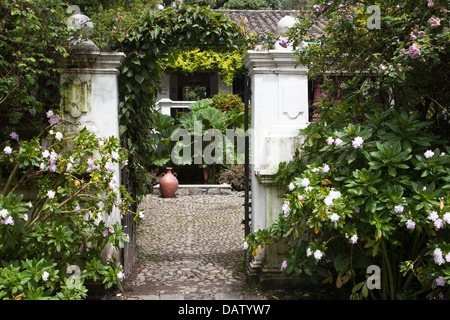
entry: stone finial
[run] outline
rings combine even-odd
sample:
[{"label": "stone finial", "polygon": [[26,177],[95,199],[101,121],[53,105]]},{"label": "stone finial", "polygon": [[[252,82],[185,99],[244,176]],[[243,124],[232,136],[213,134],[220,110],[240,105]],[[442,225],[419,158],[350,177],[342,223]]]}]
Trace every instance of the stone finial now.
[{"label": "stone finial", "polygon": [[277,27],[278,34],[281,35],[287,31],[287,29],[293,27],[298,21],[297,19],[291,16],[285,16],[278,22]]},{"label": "stone finial", "polygon": [[87,15],[81,14],[79,10],[74,10],[72,9],[75,13],[68,18],[67,23],[68,26],[80,31],[82,37],[79,39],[73,39],[72,43],[73,47],[72,49],[77,52],[100,52],[99,48],[90,40],[87,38],[91,33],[94,28],[94,26],[91,20]]},{"label": "stone finial", "polygon": [[278,22],[277,26],[277,30],[278,34],[280,37],[274,46],[276,50],[291,50],[291,46],[288,42],[287,44],[287,40],[283,38],[283,36],[289,28],[293,27],[298,21],[298,20],[291,16],[285,16]]}]

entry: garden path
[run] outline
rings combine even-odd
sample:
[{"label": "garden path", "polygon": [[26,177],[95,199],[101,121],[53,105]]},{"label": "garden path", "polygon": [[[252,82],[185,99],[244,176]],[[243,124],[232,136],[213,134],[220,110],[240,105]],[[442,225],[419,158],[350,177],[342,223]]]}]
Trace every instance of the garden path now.
[{"label": "garden path", "polygon": [[164,198],[148,194],[140,206],[144,213],[143,223],[138,229],[138,245],[141,255],[134,271],[124,282],[124,292],[110,294],[106,299],[145,300],[266,300],[265,296],[249,288],[245,283],[243,247],[244,233],[242,221],[244,216],[244,199],[241,192],[232,192],[232,195],[200,195],[178,196],[174,198]]}]

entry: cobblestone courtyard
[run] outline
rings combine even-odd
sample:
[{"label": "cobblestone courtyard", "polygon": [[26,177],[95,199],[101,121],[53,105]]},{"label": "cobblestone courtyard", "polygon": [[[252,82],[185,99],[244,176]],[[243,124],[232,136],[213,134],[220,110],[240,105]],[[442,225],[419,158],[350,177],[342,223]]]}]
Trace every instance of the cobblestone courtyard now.
[{"label": "cobblestone courtyard", "polygon": [[134,273],[124,282],[124,292],[108,299],[179,300],[210,300],[215,299],[264,300],[264,296],[248,289],[245,283],[243,249],[244,233],[242,221],[244,218],[243,193],[234,192],[230,195],[201,195],[179,196],[177,198],[165,199],[155,195],[148,195],[139,207],[145,211],[144,223],[138,228],[138,245],[144,255],[139,257]]}]

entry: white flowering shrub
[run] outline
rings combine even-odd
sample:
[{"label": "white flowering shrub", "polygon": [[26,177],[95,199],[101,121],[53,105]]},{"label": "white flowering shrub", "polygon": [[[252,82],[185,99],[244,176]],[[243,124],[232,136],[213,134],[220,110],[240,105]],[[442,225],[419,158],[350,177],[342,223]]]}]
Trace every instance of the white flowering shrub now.
[{"label": "white flowering shrub", "polygon": [[[450,298],[450,166],[449,147],[444,147],[444,142],[430,132],[431,123],[419,120],[416,112],[398,111],[388,107],[385,112],[381,105],[371,110],[368,103],[366,113],[359,114],[355,122],[355,114],[332,114],[334,122],[324,117],[321,121],[310,124],[302,133],[307,136],[304,146],[297,151],[289,163],[281,163],[278,178],[286,184],[285,202],[280,210],[280,217],[270,228],[253,233],[246,238],[245,248],[255,254],[260,246],[269,245],[288,238],[290,247],[286,252],[286,258],[281,267],[284,275],[296,274],[315,283],[333,283],[339,288],[346,289],[352,299],[371,298],[395,299],[423,297],[432,298]],[[367,269],[371,264],[381,267],[381,290],[369,290],[367,284]],[[322,116],[336,106],[335,101],[324,101]],[[349,106],[349,102],[344,99],[339,104]]]},{"label": "white flowering shrub", "polygon": [[[86,281],[104,283],[106,288],[119,284],[123,276],[120,264],[113,256],[109,262],[102,263],[101,253],[108,243],[120,250],[128,239],[119,222],[108,226],[103,218],[117,208],[121,215],[128,213],[129,205],[132,201],[123,186],[119,186],[114,166],[118,164],[122,166],[127,164],[127,152],[120,148],[118,138],[100,139],[85,129],[81,129],[74,135],[59,129],[56,125],[60,123],[60,117],[51,111],[47,114],[50,124],[43,134],[28,141],[20,139],[18,133],[11,133],[10,140],[1,142],[0,163],[3,172],[9,172],[0,191],[0,299],[82,299],[87,297]],[[38,194],[35,198],[24,201],[23,195],[18,193],[21,188],[30,187]],[[136,214],[136,222],[140,218]]]}]

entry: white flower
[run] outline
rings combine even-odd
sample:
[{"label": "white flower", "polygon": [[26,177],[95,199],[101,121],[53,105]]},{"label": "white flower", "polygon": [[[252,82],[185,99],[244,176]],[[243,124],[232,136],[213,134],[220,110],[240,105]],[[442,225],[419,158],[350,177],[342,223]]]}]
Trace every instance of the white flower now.
[{"label": "white flower", "polygon": [[320,260],[322,258],[323,254],[324,253],[319,250],[317,250],[314,252],[314,256],[316,260]]},{"label": "white flower", "polygon": [[341,192],[337,191],[338,190],[331,189],[329,194],[328,197],[329,197],[333,200],[335,200],[341,197]]},{"label": "white flower", "polygon": [[289,190],[292,191],[294,190],[295,186],[293,183],[290,183],[289,186]]},{"label": "white flower", "polygon": [[11,154],[12,152],[12,148],[8,146],[7,146],[2,150],[7,154]]},{"label": "white flower", "polygon": [[443,221],[439,218],[434,221],[434,226],[438,229],[442,227],[443,225]]},{"label": "white flower", "polygon": [[52,151],[50,155],[50,161],[51,161],[53,162],[57,160],[58,154],[56,152]]},{"label": "white flower", "polygon": [[28,218],[29,220],[28,214],[24,214],[24,221],[28,221]]},{"label": "white flower", "polygon": [[9,217],[5,217],[7,218],[0,223],[7,225],[9,224],[10,225],[14,225],[14,221],[12,217],[13,216],[7,216]]},{"label": "white flower", "polygon": [[322,167],[322,171],[325,173],[327,173],[331,170],[330,169],[329,165],[325,164],[323,168]]},{"label": "white flower", "polygon": [[307,248],[306,255],[307,257],[311,256],[312,252],[310,248]]},{"label": "white flower", "polygon": [[436,248],[433,253],[435,263],[439,265],[440,265],[446,262],[445,261],[443,257],[443,254],[440,248]]},{"label": "white flower", "polygon": [[247,250],[249,246],[247,242],[244,242],[243,246],[243,250]]},{"label": "white flower", "polygon": [[118,160],[119,158],[119,153],[118,153],[114,151],[111,153],[111,157],[115,160]]},{"label": "white flower", "polygon": [[445,223],[449,223],[450,225],[450,213],[446,213],[443,215],[443,219]]},{"label": "white flower", "polygon": [[331,145],[336,141],[331,137],[330,137],[325,141],[327,141],[327,145]]},{"label": "white flower", "polygon": [[56,193],[54,191],[50,190],[47,192],[47,196],[49,199],[53,199]]},{"label": "white flower", "polygon": [[119,271],[117,275],[118,280],[119,279],[122,279],[124,276],[122,271]]},{"label": "white flower", "polygon": [[327,197],[324,199],[324,203],[328,206],[334,205],[333,204],[333,199],[329,197]]},{"label": "white flower", "polygon": [[3,209],[1,210],[0,211],[0,217],[2,218],[6,218],[9,214],[10,213],[6,210],[8,209]]},{"label": "white flower", "polygon": [[337,222],[339,220],[340,216],[338,214],[334,213],[330,216],[330,220],[333,222]]},{"label": "white flower", "polygon": [[434,222],[438,219],[439,219],[439,216],[436,211],[432,211],[434,212],[429,213],[428,219]]},{"label": "white flower", "polygon": [[394,207],[394,211],[397,213],[403,213],[404,209],[405,208],[401,205],[398,205]]},{"label": "white flower", "polygon": [[335,143],[336,146],[340,145],[343,141],[339,138],[337,138],[334,143]]},{"label": "white flower", "polygon": [[426,158],[428,159],[433,157],[434,156],[434,152],[430,150],[427,150],[424,154],[425,158]]},{"label": "white flower", "polygon": [[42,154],[43,157],[45,158],[49,157],[50,154],[48,150],[44,150]]},{"label": "white flower", "polygon": [[64,139],[63,138],[63,134],[61,132],[57,132],[55,135],[55,139],[60,140]]},{"label": "white flower", "polygon": [[353,140],[352,144],[355,149],[360,148],[364,142],[364,140],[360,137],[359,136],[357,137]]},{"label": "white flower", "polygon": [[290,209],[289,202],[287,201],[285,201],[282,207],[282,209],[284,213],[285,217],[287,217],[288,213],[289,215]]},{"label": "white flower", "polygon": [[107,171],[114,171],[114,167],[112,163],[108,162],[107,162],[104,167]]},{"label": "white flower", "polygon": [[445,258],[446,262],[450,262],[450,253],[447,253],[445,256]]},{"label": "white flower", "polygon": [[414,229],[416,224],[412,219],[409,219],[408,221],[407,219],[406,226],[409,230],[410,229]]},{"label": "white flower", "polygon": [[310,184],[310,180],[307,178],[305,178],[301,180],[301,185],[304,187],[308,187]]},{"label": "white flower", "polygon": [[357,243],[358,237],[357,235],[353,235],[353,236],[349,238],[349,242],[352,244],[356,244]]},{"label": "white flower", "polygon": [[45,281],[47,281],[49,276],[49,273],[46,271],[44,271],[42,275],[42,279]]}]

